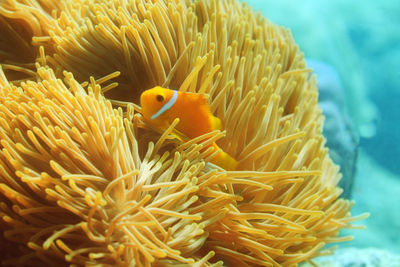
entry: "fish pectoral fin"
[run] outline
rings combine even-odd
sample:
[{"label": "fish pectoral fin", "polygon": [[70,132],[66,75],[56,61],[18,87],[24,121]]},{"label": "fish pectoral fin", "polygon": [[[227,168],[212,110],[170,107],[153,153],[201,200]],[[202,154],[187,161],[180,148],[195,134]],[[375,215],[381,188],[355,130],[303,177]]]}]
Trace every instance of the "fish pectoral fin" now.
[{"label": "fish pectoral fin", "polygon": [[183,142],[186,140],[187,142],[188,138],[185,134],[184,134],[178,130],[177,129],[173,129],[171,133],[173,135],[179,140]]},{"label": "fish pectoral fin", "polygon": [[[172,135],[180,141],[184,142],[188,140],[189,138],[184,134],[175,128],[173,128],[170,134]],[[156,126],[152,125],[150,125],[154,128],[161,134],[163,134],[171,125],[166,121],[164,121],[160,123]]]}]

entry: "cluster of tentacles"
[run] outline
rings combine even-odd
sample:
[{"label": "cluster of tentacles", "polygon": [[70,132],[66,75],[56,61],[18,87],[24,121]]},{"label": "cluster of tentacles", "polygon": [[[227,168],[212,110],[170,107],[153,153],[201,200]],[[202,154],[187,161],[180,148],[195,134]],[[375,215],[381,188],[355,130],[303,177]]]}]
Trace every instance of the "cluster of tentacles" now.
[{"label": "cluster of tentacles", "polygon": [[[3,265],[52,266],[68,263],[75,266],[165,266],[187,264],[191,266],[291,266],[325,253],[322,249],[326,243],[349,240],[351,237],[338,237],[339,231],[362,217],[350,217],[351,201],[339,198],[342,190],[337,186],[340,176],[338,168],[329,157],[321,131],[323,116],[317,102],[317,85],[288,30],[275,25],[236,0],[135,0],[90,1],[84,0],[53,1],[35,0],[5,0],[0,3],[0,196],[1,259]],[[156,85],[186,91],[207,94],[212,113],[221,119],[225,131],[215,131],[186,142],[177,141],[171,133],[176,123],[160,135],[143,121],[137,103],[141,92]],[[203,148],[214,142],[239,161],[237,171],[226,171],[208,163],[212,151]]]}]

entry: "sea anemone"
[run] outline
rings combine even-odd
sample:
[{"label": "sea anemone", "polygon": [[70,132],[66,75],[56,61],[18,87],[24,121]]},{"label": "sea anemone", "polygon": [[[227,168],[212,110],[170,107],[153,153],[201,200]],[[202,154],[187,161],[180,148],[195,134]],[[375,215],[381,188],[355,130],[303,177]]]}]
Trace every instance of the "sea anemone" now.
[{"label": "sea anemone", "polygon": [[200,145],[182,144],[175,153],[164,152],[161,156],[157,153],[168,133],[155,144],[150,142],[143,158],[140,158],[133,109],[124,117],[121,109],[116,110],[101,96],[99,84],[91,84],[87,92],[75,81],[70,73],[66,73],[66,85],[56,78],[51,69],[39,68],[38,74],[42,81],[23,83],[21,88],[16,88],[3,79],[1,83],[1,140],[2,152],[0,156],[2,182],[0,189],[2,202],[1,213],[4,236],[8,241],[25,245],[24,254],[18,261],[6,260],[4,264],[26,264],[30,266],[39,259],[53,266],[61,259],[74,264],[93,265],[100,262],[109,264],[128,265],[134,261],[140,266],[161,258],[173,259],[186,263],[194,263],[193,259],[186,258],[201,247],[209,234],[203,229],[224,215],[226,203],[232,202],[237,198],[233,194],[220,197],[208,196],[202,199],[205,184],[213,186],[216,174],[213,170],[204,170],[205,165],[198,152]]},{"label": "sea anemone", "polygon": [[[0,131],[1,135],[0,213],[4,239],[12,257],[2,255],[5,264],[15,264],[15,258],[20,258],[18,264],[69,263],[77,265],[172,265],[181,263],[202,265],[231,265],[295,266],[300,262],[325,253],[321,249],[327,243],[347,240],[351,237],[337,237],[340,230],[361,217],[350,217],[352,202],[339,198],[342,190],[337,186],[340,176],[338,168],[329,157],[322,131],[323,116],[317,102],[317,85],[289,31],[273,24],[244,4],[235,0],[163,1],[87,1],[81,0],[60,2],[8,0],[0,4],[0,13],[11,27],[25,27],[36,47],[36,81],[17,81],[1,73]],[[141,119],[140,107],[135,106],[142,91],[157,85],[192,92],[208,94],[211,111],[222,120],[224,132],[215,131],[182,144],[170,135],[174,125],[160,135]],[[214,141],[240,163],[235,171],[226,171],[208,163],[214,151],[202,149]]]}]

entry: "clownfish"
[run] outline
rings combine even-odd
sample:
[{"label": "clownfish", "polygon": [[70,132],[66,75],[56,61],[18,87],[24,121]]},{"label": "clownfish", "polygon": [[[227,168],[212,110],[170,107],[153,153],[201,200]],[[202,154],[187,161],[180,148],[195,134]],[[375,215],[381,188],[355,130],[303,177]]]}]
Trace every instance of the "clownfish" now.
[{"label": "clownfish", "polygon": [[[182,92],[157,86],[145,91],[141,94],[140,101],[143,116],[146,122],[158,129],[164,130],[169,127],[175,118],[179,118],[179,122],[175,128],[178,133],[190,138],[194,138],[217,129],[220,130],[222,127],[220,119],[212,115],[209,105],[203,94]],[[221,149],[220,152],[210,161],[226,170],[235,170],[238,164],[236,160]],[[216,149],[220,149],[215,142],[211,145]]]}]

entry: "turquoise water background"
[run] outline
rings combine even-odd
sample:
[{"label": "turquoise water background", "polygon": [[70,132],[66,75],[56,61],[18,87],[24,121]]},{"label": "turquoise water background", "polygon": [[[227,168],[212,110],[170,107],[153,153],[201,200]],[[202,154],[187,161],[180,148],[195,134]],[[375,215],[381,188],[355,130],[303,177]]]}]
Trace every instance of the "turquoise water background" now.
[{"label": "turquoise water background", "polygon": [[353,198],[356,203],[352,211],[354,215],[369,212],[371,217],[359,223],[367,226],[367,230],[347,230],[342,234],[349,234],[355,237],[353,241],[340,244],[340,248],[350,246],[361,248],[372,247],[384,249],[400,254],[400,55],[400,2],[396,0],[352,0],[332,0],[328,1],[308,0],[299,1],[291,0],[247,0],[246,2],[274,23],[287,27],[291,30],[295,40],[307,59],[315,59],[333,66],[337,73],[343,88],[345,103],[345,111],[351,119],[356,133],[359,137],[359,153],[353,190]]}]

